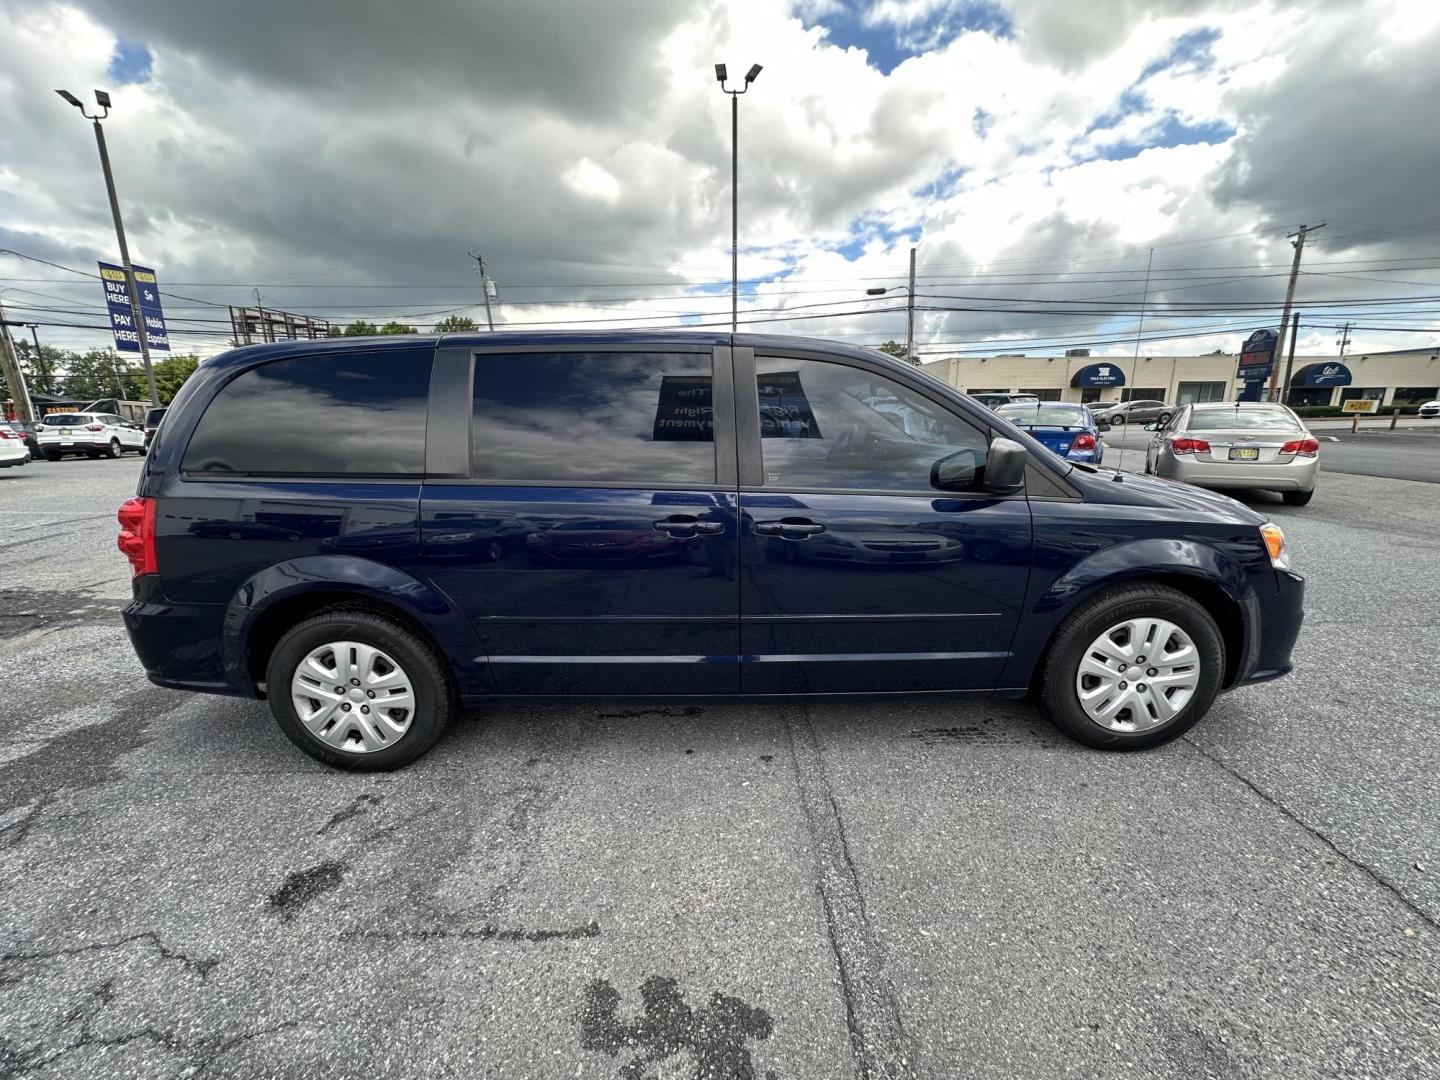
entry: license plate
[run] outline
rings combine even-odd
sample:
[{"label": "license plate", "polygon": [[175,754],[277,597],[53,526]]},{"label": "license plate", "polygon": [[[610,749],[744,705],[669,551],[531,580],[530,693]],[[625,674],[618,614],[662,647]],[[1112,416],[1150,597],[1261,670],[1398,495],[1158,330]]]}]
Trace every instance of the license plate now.
[{"label": "license plate", "polygon": [[1254,448],[1231,448],[1229,452],[1229,460],[1257,460],[1259,455],[1258,449]]}]

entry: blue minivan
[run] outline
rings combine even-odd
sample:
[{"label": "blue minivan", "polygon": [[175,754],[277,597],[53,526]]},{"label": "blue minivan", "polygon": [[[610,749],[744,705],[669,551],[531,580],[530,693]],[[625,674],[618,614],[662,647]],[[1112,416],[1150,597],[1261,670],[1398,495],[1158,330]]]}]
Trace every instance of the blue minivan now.
[{"label": "blue minivan", "polygon": [[283,732],[303,751],[330,765],[355,769],[399,768],[426,753],[461,706],[552,697],[768,698],[797,695],[1036,693],[1059,728],[1092,747],[1152,747],[1191,728],[1221,691],[1285,675],[1302,619],[1303,580],[1289,568],[1281,529],[1235,500],[1190,487],[1065,461],[1008,421],[912,366],[867,349],[787,337],[628,331],[604,334],[504,333],[289,342],[239,348],[204,361],[177,396],[156,435],[134,498],[120,508],[120,546],[136,573],[123,620],[150,681],[165,687],[266,699]]}]

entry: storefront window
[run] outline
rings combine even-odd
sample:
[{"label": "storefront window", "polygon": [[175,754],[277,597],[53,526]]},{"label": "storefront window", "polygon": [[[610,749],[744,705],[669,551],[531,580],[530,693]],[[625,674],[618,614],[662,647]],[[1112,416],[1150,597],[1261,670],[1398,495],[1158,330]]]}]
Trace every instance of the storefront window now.
[{"label": "storefront window", "polygon": [[1207,382],[1193,381],[1183,381],[1178,384],[1177,393],[1177,404],[1188,404],[1206,402],[1225,401],[1227,384],[1222,381]]},{"label": "storefront window", "polygon": [[1049,388],[1042,388],[1022,389],[1019,393],[1028,394],[1032,394],[1042,401],[1058,401],[1062,400],[1062,389],[1053,387]]},{"label": "storefront window", "polygon": [[1292,387],[1285,396],[1285,403],[1293,407],[1314,406],[1330,406],[1334,389],[1330,387]]},{"label": "storefront window", "polygon": [[1398,405],[1422,404],[1440,397],[1440,387],[1432,386],[1428,387],[1397,387],[1391,402]]},{"label": "storefront window", "polygon": [[1122,390],[1121,401],[1140,400],[1155,400],[1162,401],[1166,400],[1166,387],[1127,387]]},{"label": "storefront window", "polygon": [[1340,400],[1343,405],[1344,401],[1365,399],[1383,401],[1386,388],[1343,387],[1341,391]]}]

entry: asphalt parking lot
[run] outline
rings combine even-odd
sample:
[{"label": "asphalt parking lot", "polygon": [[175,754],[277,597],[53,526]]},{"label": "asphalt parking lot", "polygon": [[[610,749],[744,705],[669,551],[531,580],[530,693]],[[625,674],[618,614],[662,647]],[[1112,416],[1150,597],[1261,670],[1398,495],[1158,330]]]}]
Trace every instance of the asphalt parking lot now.
[{"label": "asphalt parking lot", "polygon": [[1065,741],[1027,702],[503,708],[468,716],[429,757],[398,775],[344,776],[309,761],[280,736],[264,704],[165,692],[145,682],[115,613],[130,589],[112,511],[134,488],[137,460],[42,463],[0,473],[0,654],[8,674],[0,735],[0,1077],[861,1077],[1440,1077],[1440,660],[1440,484],[1331,471],[1306,509],[1253,496],[1286,529],[1308,584],[1307,619],[1292,678],[1228,695],[1187,738],[1153,752],[1107,756]]}]

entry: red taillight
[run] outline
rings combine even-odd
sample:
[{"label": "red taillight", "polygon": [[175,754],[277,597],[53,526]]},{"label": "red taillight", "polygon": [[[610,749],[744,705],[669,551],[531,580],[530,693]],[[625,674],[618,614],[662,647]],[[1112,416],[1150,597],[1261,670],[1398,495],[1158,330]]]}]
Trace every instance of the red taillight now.
[{"label": "red taillight", "polygon": [[1207,440],[1184,437],[1173,439],[1171,444],[1172,452],[1176,454],[1191,454],[1199,452],[1209,452],[1211,448]]},{"label": "red taillight", "polygon": [[1311,457],[1317,456],[1319,448],[1318,441],[1312,438],[1288,441],[1281,448],[1282,454],[1292,454],[1300,456]]},{"label": "red taillight", "polygon": [[156,505],[154,499],[139,497],[126,500],[116,513],[121,529],[117,542],[118,548],[130,562],[133,576],[158,572],[155,542],[155,525]]},{"label": "red taillight", "polygon": [[1096,441],[1093,435],[1086,433],[1080,433],[1074,440],[1071,446],[1071,450],[1076,451],[1081,451],[1094,450],[1096,446]]},{"label": "red taillight", "polygon": [[89,431],[95,432],[104,431],[104,425],[95,423],[85,425],[85,429]]}]

